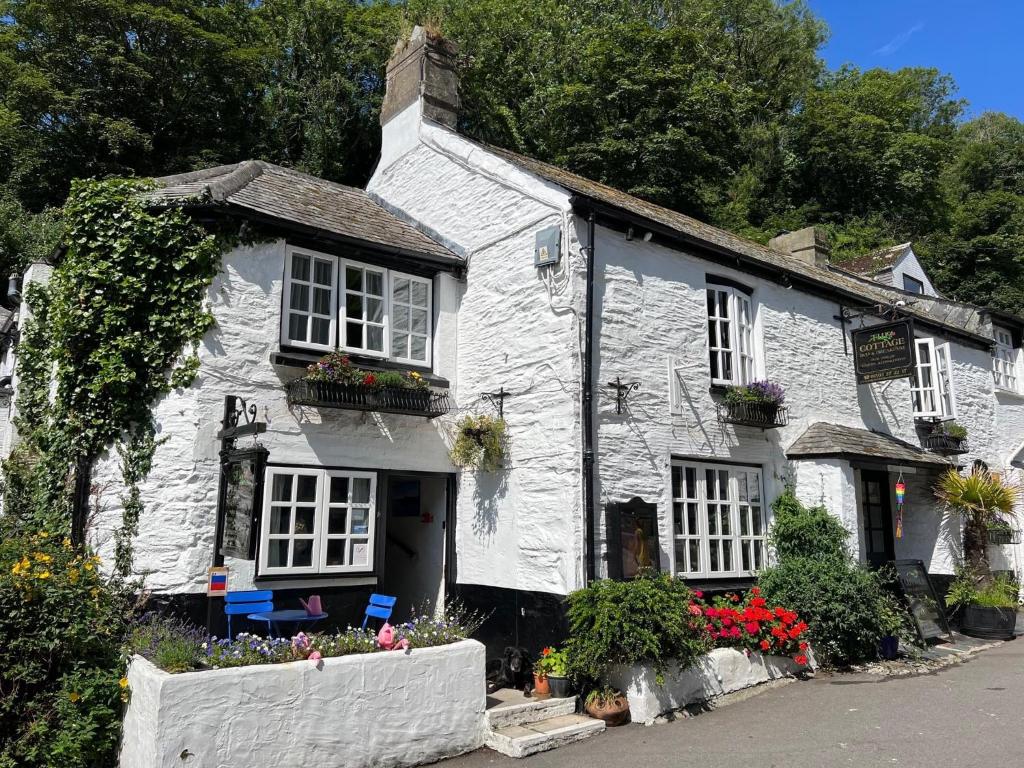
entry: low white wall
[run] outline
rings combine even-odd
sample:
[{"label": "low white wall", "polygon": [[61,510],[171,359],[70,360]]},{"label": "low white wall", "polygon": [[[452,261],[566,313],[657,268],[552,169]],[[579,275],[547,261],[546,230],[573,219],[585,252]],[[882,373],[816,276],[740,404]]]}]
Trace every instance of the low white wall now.
[{"label": "low white wall", "polygon": [[687,706],[775,679],[794,675],[802,668],[789,658],[751,653],[749,657],[741,651],[730,648],[718,648],[700,657],[694,665],[682,670],[673,662],[665,672],[663,686],[657,683],[655,669],[650,665],[622,666],[612,669],[607,682],[627,695],[632,722],[650,725],[659,716]]},{"label": "low white wall", "polygon": [[125,717],[120,768],[180,768],[187,766],[218,768],[287,768],[294,765],[339,768],[410,766],[450,757],[483,746],[486,729],[485,706],[485,649],[479,642],[468,640],[439,647],[327,658],[316,666],[311,660],[168,675],[140,656],[133,657],[128,674],[131,696]]}]

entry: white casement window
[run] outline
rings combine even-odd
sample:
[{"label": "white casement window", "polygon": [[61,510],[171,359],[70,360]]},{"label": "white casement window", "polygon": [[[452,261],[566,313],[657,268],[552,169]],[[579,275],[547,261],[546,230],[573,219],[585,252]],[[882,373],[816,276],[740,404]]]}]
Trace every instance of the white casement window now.
[{"label": "white casement window", "polygon": [[334,349],[336,306],[336,259],[295,251],[289,251],[286,262],[284,291],[285,303],[282,319],[282,339],[289,344],[323,350]]},{"label": "white casement window", "polygon": [[281,332],[282,345],[324,351],[340,349],[350,353],[389,359],[408,364],[427,366],[431,365],[432,327],[432,280],[335,257],[289,248],[286,264]]},{"label": "white casement window", "polygon": [[915,342],[916,365],[911,386],[914,415],[918,417],[927,417],[950,418],[955,416],[955,392],[953,382],[950,348],[949,343],[936,345],[932,338],[917,338]]},{"label": "white casement window", "polygon": [[290,574],[372,572],[375,541],[376,473],[365,472],[285,467],[269,467],[267,471],[260,540],[260,574]]},{"label": "white casement window", "polygon": [[430,361],[430,330],[432,310],[431,303],[431,282],[415,276],[392,272],[391,280],[391,357],[402,362],[414,362]]},{"label": "white casement window", "polygon": [[672,468],[673,529],[675,573],[683,578],[739,576],[753,575],[766,565],[765,524],[761,485],[761,472],[757,468],[674,461]]},{"label": "white casement window", "polygon": [[1012,335],[1009,331],[999,328],[995,328],[995,348],[993,362],[993,369],[995,384],[998,388],[1018,393],[1017,358],[1017,351],[1013,345]]},{"label": "white casement window", "polygon": [[708,345],[711,381],[714,385],[732,385],[747,384],[754,380],[754,328],[753,307],[749,296],[731,287],[712,285],[706,289],[708,325]]}]

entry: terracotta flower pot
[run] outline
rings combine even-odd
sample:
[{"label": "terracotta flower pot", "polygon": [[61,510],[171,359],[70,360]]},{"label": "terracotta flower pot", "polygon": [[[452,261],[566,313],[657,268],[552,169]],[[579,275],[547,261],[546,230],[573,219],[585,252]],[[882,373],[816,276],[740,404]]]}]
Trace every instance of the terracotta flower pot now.
[{"label": "terracotta flower pot", "polygon": [[603,720],[608,727],[614,727],[628,723],[630,718],[630,712],[628,700],[625,695],[620,694],[610,699],[597,699],[584,707],[588,715],[596,719]]},{"label": "terracotta flower pot", "polygon": [[533,691],[535,695],[550,695],[550,685],[547,676],[541,676],[534,672],[534,687]]}]

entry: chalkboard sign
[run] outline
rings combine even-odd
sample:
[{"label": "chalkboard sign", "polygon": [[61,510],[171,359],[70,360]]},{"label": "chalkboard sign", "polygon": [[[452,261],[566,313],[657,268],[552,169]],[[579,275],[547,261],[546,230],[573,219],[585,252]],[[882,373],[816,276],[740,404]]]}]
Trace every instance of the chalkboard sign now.
[{"label": "chalkboard sign", "polygon": [[899,582],[908,603],[922,641],[947,635],[952,642],[952,634],[940,600],[935,591],[923,562],[919,560],[896,560],[894,564]]},{"label": "chalkboard sign", "polygon": [[250,560],[255,559],[256,536],[254,529],[262,499],[263,472],[268,452],[260,446],[252,449],[228,451],[222,464],[223,479],[219,513],[221,517],[221,555]]},{"label": "chalkboard sign", "polygon": [[657,506],[635,497],[627,502],[609,504],[606,509],[606,527],[608,550],[608,576],[613,579],[631,579],[636,577],[641,570],[660,570],[660,554],[658,532]]},{"label": "chalkboard sign", "polygon": [[912,322],[907,319],[895,322],[857,329],[852,332],[854,355],[854,363],[857,383],[862,384],[911,377],[914,367],[914,339]]}]

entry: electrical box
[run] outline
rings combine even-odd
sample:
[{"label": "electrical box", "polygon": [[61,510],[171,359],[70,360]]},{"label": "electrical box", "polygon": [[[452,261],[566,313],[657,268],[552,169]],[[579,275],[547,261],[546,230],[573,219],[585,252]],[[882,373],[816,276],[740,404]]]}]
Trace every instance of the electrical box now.
[{"label": "electrical box", "polygon": [[558,264],[560,260],[561,228],[558,224],[538,231],[535,240],[535,267],[548,266]]}]

